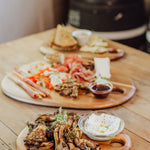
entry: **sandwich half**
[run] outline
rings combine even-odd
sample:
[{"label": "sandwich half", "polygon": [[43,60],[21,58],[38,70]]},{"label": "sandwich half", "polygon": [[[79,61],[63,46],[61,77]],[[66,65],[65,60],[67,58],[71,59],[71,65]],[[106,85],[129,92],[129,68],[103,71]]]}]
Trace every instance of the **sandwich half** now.
[{"label": "sandwich half", "polygon": [[52,47],[53,48],[57,50],[72,51],[77,49],[78,47],[77,41],[73,38],[71,32],[68,32],[65,27],[62,26],[58,24],[56,28],[53,40],[51,45]]}]

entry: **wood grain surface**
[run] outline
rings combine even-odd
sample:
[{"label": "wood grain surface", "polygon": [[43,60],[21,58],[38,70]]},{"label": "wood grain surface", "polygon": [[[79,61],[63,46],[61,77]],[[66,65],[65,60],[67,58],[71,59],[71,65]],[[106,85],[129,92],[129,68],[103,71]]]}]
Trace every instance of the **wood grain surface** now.
[{"label": "wood grain surface", "polygon": [[[107,108],[119,105],[126,102],[134,95],[136,87],[135,89],[135,87],[132,80],[125,74],[115,69],[112,69],[111,71],[111,75],[112,75],[110,80],[112,81],[113,86],[116,91],[112,91],[107,97],[103,99],[95,98],[93,94],[91,93],[80,95],[76,98],[72,98],[68,96],[62,96],[57,92],[56,92],[53,90],[51,90],[51,96],[50,98],[36,99],[31,98],[26,92],[10,79],[9,80],[8,75],[5,76],[1,84],[2,91],[8,96],[13,99],[16,100],[23,102],[37,105],[48,106],[52,106],[59,107],[61,106],[67,108],[86,109],[92,109]],[[119,90],[123,92],[123,93],[118,92]]]},{"label": "wood grain surface", "polygon": [[[121,118],[125,121],[125,132],[131,137],[132,145],[131,150],[146,150],[150,149],[150,98],[149,100],[150,94],[149,90],[150,84],[150,55],[140,51],[118,43],[114,43],[117,45],[122,47],[125,51],[126,55],[122,58],[116,61],[111,62],[111,69],[115,68],[128,75],[133,81],[137,89],[136,93],[132,99],[126,103],[122,105],[115,107],[102,110],[98,110],[99,112],[104,111],[109,113],[110,112],[115,115]],[[13,100],[6,96],[0,90],[0,150],[15,150],[15,143],[16,139],[19,134],[25,127],[27,121],[31,121],[35,119],[39,114],[48,113],[52,113],[57,110],[57,108],[51,107],[46,107],[33,105]],[[49,38],[50,31],[46,31],[38,34],[33,35],[0,45],[0,67],[1,65],[0,74],[0,80],[1,82],[7,72],[11,72],[14,67],[18,66],[42,59],[43,59],[43,55],[40,54],[39,51],[40,46]],[[66,109],[70,112],[74,111],[73,112],[85,114],[93,110]]]}]

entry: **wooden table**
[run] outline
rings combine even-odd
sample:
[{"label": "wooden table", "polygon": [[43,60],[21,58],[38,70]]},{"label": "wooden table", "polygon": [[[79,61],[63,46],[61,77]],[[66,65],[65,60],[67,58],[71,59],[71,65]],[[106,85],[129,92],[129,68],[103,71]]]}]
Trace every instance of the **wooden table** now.
[{"label": "wooden table", "polygon": [[[150,149],[150,55],[135,49],[122,45],[126,53],[125,57],[117,61],[111,62],[111,67],[118,68],[123,72],[128,74],[133,80],[137,89],[136,93],[132,99],[126,103],[120,106],[112,108],[106,109],[104,111],[112,113],[124,119],[125,123],[125,130],[131,138],[133,145],[131,150],[146,150]],[[18,135],[22,129],[26,126],[26,122],[34,120],[39,114],[45,113],[49,113],[53,112],[57,110],[57,108],[37,106],[19,102],[11,99],[5,96],[1,90],[0,95],[0,149],[3,150],[11,149],[15,150],[15,141]],[[49,35],[49,31],[48,31],[33,35],[4,44],[0,44],[0,80],[2,80],[6,73],[12,71],[14,67],[18,66],[34,61],[43,59],[43,55],[39,54],[39,47],[48,39]],[[91,110],[80,110],[68,109],[68,111],[72,111],[76,112],[85,113],[89,112]],[[98,111],[103,111],[102,109]]]}]

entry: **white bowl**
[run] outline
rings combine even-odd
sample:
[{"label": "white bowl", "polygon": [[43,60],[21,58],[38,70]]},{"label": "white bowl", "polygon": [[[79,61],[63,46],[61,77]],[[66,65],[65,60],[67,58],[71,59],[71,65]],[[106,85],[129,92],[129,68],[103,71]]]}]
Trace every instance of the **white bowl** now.
[{"label": "white bowl", "polygon": [[[115,136],[119,134],[124,128],[125,125],[123,120],[120,118],[118,119],[120,119],[120,123],[119,127],[117,131],[111,134],[107,135],[95,135],[89,132],[84,129],[85,122],[89,117],[91,114],[87,114],[89,115],[86,115],[80,118],[78,122],[79,128],[91,139],[99,141],[106,141],[111,139]],[[102,114],[98,112],[94,114],[101,115],[99,114]]]},{"label": "white bowl", "polygon": [[86,44],[89,40],[90,37],[92,33],[90,30],[80,29],[81,30],[77,30],[72,33],[72,36],[76,38],[78,42],[79,45],[82,46]]}]

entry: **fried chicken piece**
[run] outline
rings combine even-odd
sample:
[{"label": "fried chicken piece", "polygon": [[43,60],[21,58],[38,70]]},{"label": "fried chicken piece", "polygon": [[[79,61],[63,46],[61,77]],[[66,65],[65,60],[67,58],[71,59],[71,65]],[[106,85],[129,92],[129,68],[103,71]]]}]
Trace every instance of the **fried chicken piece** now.
[{"label": "fried chicken piece", "polygon": [[73,118],[72,120],[70,116],[67,120],[68,126],[70,129],[73,123]]},{"label": "fried chicken piece", "polygon": [[73,129],[78,127],[78,121],[77,120],[73,122],[72,127]]},{"label": "fried chicken piece", "polygon": [[69,150],[68,145],[67,145],[63,136],[65,131],[65,129],[67,125],[64,123],[62,123],[60,128],[59,133],[60,144],[64,150]]},{"label": "fried chicken piece", "polygon": [[77,98],[78,94],[78,87],[77,86],[73,86],[72,91],[73,92],[69,95],[72,96],[70,97]]},{"label": "fried chicken piece", "polygon": [[42,142],[46,142],[47,141],[46,134],[46,126],[43,124],[39,124],[36,128],[32,130],[33,131],[29,133],[31,134],[27,135],[27,136],[24,140],[25,144],[28,145],[33,145],[40,146],[38,145]]},{"label": "fried chicken piece", "polygon": [[54,135],[55,145],[55,150],[69,150],[69,148],[65,141],[64,136],[63,138],[64,132],[64,131],[67,125],[65,123],[61,123],[59,126],[58,124],[54,131]]},{"label": "fried chicken piece", "polygon": [[65,89],[67,89],[72,88],[74,84],[72,83],[74,82],[65,82],[64,80],[63,84],[58,84],[54,86],[55,91],[59,92]]},{"label": "fried chicken piece", "polygon": [[64,88],[62,84],[57,84],[59,85],[55,85],[54,88],[56,92],[59,92],[63,90]]},{"label": "fried chicken piece", "polygon": [[59,141],[59,132],[60,126],[57,126],[54,130],[54,136],[55,146],[55,150],[60,150],[58,149]]},{"label": "fried chicken piece", "polygon": [[65,96],[67,96],[71,94],[72,93],[72,89],[70,88],[67,88],[63,89],[60,93],[60,95]]},{"label": "fried chicken piece", "polygon": [[36,121],[36,123],[47,122],[48,121],[53,122],[55,120],[56,116],[57,115],[49,114],[44,114],[40,116],[36,119],[35,123]]},{"label": "fried chicken piece", "polygon": [[70,82],[66,83],[64,83],[63,86],[65,88],[72,88],[74,84],[73,83],[73,82],[68,83]]},{"label": "fried chicken piece", "polygon": [[69,96],[75,98],[77,98],[80,93],[78,92],[81,90],[87,92],[89,91],[88,84],[89,83],[80,82],[76,82],[78,81],[71,79],[67,79],[69,80],[65,80],[62,84],[57,84],[59,85],[54,86],[54,88],[56,92],[60,92],[60,95],[65,96]]},{"label": "fried chicken piece", "polygon": [[92,142],[88,140],[84,139],[75,138],[74,141],[76,145],[77,146],[81,148],[82,149],[84,149],[88,147],[92,149],[96,149],[99,144]]},{"label": "fried chicken piece", "polygon": [[80,85],[80,89],[89,91],[89,83],[87,82],[82,82]]},{"label": "fried chicken piece", "polygon": [[73,143],[66,143],[69,145],[69,149],[72,150],[80,150],[80,148],[76,147],[75,146]]},{"label": "fried chicken piece", "polygon": [[72,131],[76,136],[77,138],[81,138],[82,137],[82,133],[83,133],[77,126],[75,129],[74,127]]},{"label": "fried chicken piece", "polygon": [[29,148],[28,150],[52,150],[54,148],[52,148],[54,144],[52,143],[46,142],[49,143],[47,146],[43,147],[39,147],[39,148],[34,146],[34,147]]},{"label": "fried chicken piece", "polygon": [[39,150],[50,150],[54,145],[54,143],[52,142],[43,142],[40,146]]}]

